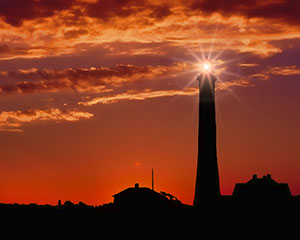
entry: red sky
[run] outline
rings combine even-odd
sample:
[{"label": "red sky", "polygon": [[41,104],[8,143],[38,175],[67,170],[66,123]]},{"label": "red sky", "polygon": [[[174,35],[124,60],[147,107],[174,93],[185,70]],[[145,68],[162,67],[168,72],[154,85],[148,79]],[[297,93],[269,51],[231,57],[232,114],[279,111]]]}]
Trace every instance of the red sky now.
[{"label": "red sky", "polygon": [[0,0],[0,202],[11,203],[43,203],[56,204],[59,199],[98,205],[112,201],[112,195],[138,182],[143,186],[151,187],[151,168],[155,173],[155,190],[169,192],[185,203],[191,204],[193,200],[197,153],[197,77],[199,61],[207,55],[214,60],[216,74],[218,78],[216,97],[218,153],[221,193],[231,194],[235,183],[248,181],[255,172],[260,176],[270,173],[277,182],[288,182],[294,195],[300,194],[300,164],[299,160],[300,114],[300,64],[300,4],[298,0],[242,1],[230,0],[226,1],[134,0]]}]

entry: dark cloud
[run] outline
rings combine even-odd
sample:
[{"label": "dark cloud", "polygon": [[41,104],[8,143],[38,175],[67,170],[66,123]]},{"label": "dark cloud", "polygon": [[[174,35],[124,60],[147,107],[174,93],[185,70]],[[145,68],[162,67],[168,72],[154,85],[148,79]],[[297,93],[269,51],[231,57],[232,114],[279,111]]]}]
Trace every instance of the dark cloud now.
[{"label": "dark cloud", "polygon": [[267,1],[253,0],[244,1],[234,0],[221,1],[217,0],[204,0],[200,1],[196,0],[189,6],[193,9],[197,10],[201,10],[203,13],[210,14],[217,12],[227,16],[232,15],[241,15],[245,16],[249,18],[257,17],[270,19],[277,20],[281,20],[287,22],[291,24],[299,24],[300,20],[300,14],[299,16],[300,8],[300,0],[284,0],[280,1],[272,0]]},{"label": "dark cloud", "polygon": [[9,48],[8,45],[4,44],[0,44],[0,53],[4,53],[9,52]]},{"label": "dark cloud", "polygon": [[144,10],[150,10],[149,16],[144,16],[147,17],[154,18],[159,20],[164,18],[168,16],[172,13],[167,5],[163,5],[151,4],[150,1],[142,0],[101,0],[94,4],[88,5],[87,10],[87,15],[91,17],[97,18],[102,20],[107,21],[115,17],[127,17],[131,15],[134,15]]},{"label": "dark cloud", "polygon": [[126,0],[105,0],[101,1],[98,1],[97,3],[89,5],[87,8],[87,12],[88,16],[101,19],[104,20],[108,20],[116,16],[121,17],[126,17],[130,15],[139,11],[138,7],[139,9],[143,8],[143,0],[139,2],[140,1]]},{"label": "dark cloud", "polygon": [[[104,21],[108,21],[116,17],[124,18],[139,13],[144,10],[149,10],[145,18],[153,18],[159,20],[164,18],[172,14],[170,6],[167,2],[159,4],[157,2],[151,3],[151,1],[141,0],[103,0],[95,2],[89,2],[73,0],[0,0],[0,16],[8,23],[14,26],[18,26],[22,24],[23,20],[48,17],[59,11],[70,10],[73,19],[66,18],[66,24],[75,24],[79,17],[84,15]],[[217,12],[225,16],[238,15],[242,15],[249,18],[258,17],[276,20],[281,20],[293,24],[299,24],[300,20],[300,4],[299,0],[268,0],[264,1],[258,0],[250,0],[246,1],[232,0],[223,1],[215,0],[195,0],[193,1],[180,1],[181,5],[187,9],[185,11],[188,15],[191,10],[199,10],[204,14],[211,14]]]},{"label": "dark cloud", "polygon": [[76,38],[82,35],[84,35],[88,34],[88,31],[84,29],[80,29],[78,30],[71,30],[64,33],[65,38],[68,39]]},{"label": "dark cloud", "polygon": [[[45,18],[54,15],[56,12],[68,9],[72,13],[71,16],[66,17],[66,25],[74,24],[78,21],[78,17],[84,15],[105,21],[108,21],[113,18],[118,17],[127,17],[138,13],[146,9],[150,9],[150,15],[149,17],[157,19],[162,19],[171,14],[170,10],[167,6],[163,5],[152,4],[145,0],[103,0],[95,2],[82,2],[74,0],[8,0],[0,0],[0,16],[8,23],[14,26],[20,26],[24,20],[28,20],[38,18]],[[76,6],[76,9],[71,7]]]},{"label": "dark cloud", "polygon": [[32,19],[43,17],[48,17],[52,15],[57,11],[61,11],[69,8],[77,1],[73,0],[25,0],[27,1],[21,0],[0,0],[0,16],[8,23],[14,26],[19,26],[23,20]]},{"label": "dark cloud", "polygon": [[7,77],[11,79],[16,79],[17,83],[0,86],[0,93],[16,93],[49,92],[69,91],[88,92],[98,92],[109,91],[111,87],[121,86],[127,83],[135,82],[144,79],[151,79],[158,77],[176,73],[183,71],[190,67],[186,64],[182,63],[178,63],[170,66],[145,66],[123,65],[118,65],[114,67],[99,67],[57,70],[43,70],[33,69],[7,72]]},{"label": "dark cloud", "polygon": [[153,11],[150,15],[150,17],[152,17],[158,19],[163,19],[168,16],[172,14],[171,9],[170,11],[169,7],[165,6],[157,6],[159,7],[155,7]]},{"label": "dark cloud", "polygon": [[75,82],[80,79],[101,79],[111,77],[126,77],[131,76],[135,74],[149,73],[149,67],[145,66],[123,65],[118,65],[115,67],[81,68],[77,69],[53,70],[43,70],[35,69],[16,71],[9,72],[8,75],[14,77],[18,79],[35,80],[51,80],[67,78]]}]

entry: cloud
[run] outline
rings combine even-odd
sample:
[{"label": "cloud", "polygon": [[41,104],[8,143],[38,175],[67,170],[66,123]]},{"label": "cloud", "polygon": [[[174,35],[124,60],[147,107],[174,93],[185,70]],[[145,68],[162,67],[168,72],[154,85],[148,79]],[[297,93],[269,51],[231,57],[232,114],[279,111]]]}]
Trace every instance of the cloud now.
[{"label": "cloud", "polygon": [[[25,58],[35,58],[76,54],[86,49],[78,46],[92,46],[115,42],[162,43],[167,43],[171,46],[181,47],[183,46],[199,50],[199,43],[204,51],[208,51],[213,38],[214,42],[214,51],[219,51],[225,48],[240,52],[250,52],[262,56],[268,56],[281,52],[279,47],[274,46],[271,42],[275,40],[291,39],[300,37],[299,28],[299,5],[296,0],[279,0],[265,1],[251,0],[251,4],[235,0],[223,1],[174,1],[126,0],[122,1],[116,0],[87,1],[71,0],[42,0],[38,1],[32,0],[25,1],[18,0],[2,1],[0,5],[0,40],[0,59]],[[151,47],[147,49],[147,54],[160,54]],[[125,52],[129,55],[134,51]]]},{"label": "cloud", "polygon": [[14,26],[20,26],[24,20],[28,20],[38,18],[45,18],[51,16],[57,12],[55,11],[61,11],[70,8],[74,4],[75,0],[54,0],[50,1],[46,0],[38,0],[40,1],[32,0],[8,0],[10,1],[0,0],[0,16],[8,23]]},{"label": "cloud", "polygon": [[51,108],[49,109],[37,109],[22,111],[4,111],[0,113],[0,131],[23,131],[21,128],[24,124],[29,123],[43,122],[52,121],[58,122],[67,121],[71,122],[78,121],[82,119],[88,119],[93,117],[92,113],[80,111],[75,109],[76,110],[71,110],[63,111],[59,109],[55,108]]},{"label": "cloud", "polygon": [[264,1],[256,0],[241,1],[235,0],[220,1],[216,0],[194,0],[190,6],[193,9],[198,9],[207,14],[211,14],[217,12],[222,14],[226,16],[233,14],[239,14],[245,16],[249,18],[261,18],[272,19],[276,21],[284,21],[295,25],[300,23],[300,18],[299,14],[300,10],[300,4],[298,0],[268,0]]},{"label": "cloud", "polygon": [[240,51],[241,52],[250,52],[259,55],[263,57],[269,56],[276,53],[280,53],[281,51],[281,49],[272,45],[265,41],[260,39],[256,40],[249,38],[245,38],[247,39],[241,39],[242,43],[243,41],[243,46],[241,46]]},{"label": "cloud", "polygon": [[256,63],[240,63],[242,64],[238,64],[242,67],[256,67],[260,65]]},{"label": "cloud", "polygon": [[295,66],[285,66],[281,67],[275,67],[271,68],[268,72],[271,74],[276,75],[282,75],[286,76],[293,75],[299,75],[300,73],[300,68],[298,68]]},{"label": "cloud", "polygon": [[[93,98],[92,100],[78,102],[79,105],[88,106],[99,104],[109,104],[118,102],[124,100],[143,100],[162,97],[185,96],[193,96],[199,94],[199,88],[187,88],[182,90],[173,90],[175,89],[167,90],[154,90],[148,89],[140,91],[131,90],[123,93],[107,96]],[[231,87],[252,87],[255,85],[248,80],[242,79],[229,82],[217,82],[216,90],[225,90]]]},{"label": "cloud", "polygon": [[190,70],[193,66],[186,63],[176,63],[169,66],[147,66],[125,65],[118,65],[114,67],[97,67],[59,70],[39,69],[29,69],[7,72],[3,76],[19,80],[14,84],[0,86],[0,93],[17,93],[50,92],[70,91],[85,92],[104,92],[111,91],[111,88],[138,81],[145,80],[150,80],[161,77],[173,75],[185,71]]},{"label": "cloud", "polygon": [[66,39],[78,38],[79,37],[83,35],[89,34],[88,33],[88,31],[84,29],[80,29],[76,30],[71,30],[64,32],[64,35]]},{"label": "cloud", "polygon": [[295,66],[296,65],[292,65],[290,66],[271,67],[269,67],[265,70],[259,73],[253,74],[252,73],[251,77],[256,78],[260,80],[265,80],[269,79],[271,75],[278,75],[287,76],[300,75],[300,69]]},{"label": "cloud", "polygon": [[214,0],[172,1],[138,0],[77,0],[37,0],[11,0],[9,1],[0,1],[0,16],[8,23],[14,26],[19,26],[24,20],[28,20],[40,18],[49,18],[58,12],[67,11],[73,11],[73,17],[79,18],[83,16],[99,19],[103,21],[108,21],[117,18],[126,18],[137,15],[141,12],[143,12],[145,19],[149,21],[148,17],[160,20],[172,15],[172,9],[181,9],[189,15],[193,14],[193,11],[200,11],[200,14],[208,14],[219,13],[227,17],[231,15],[241,15],[250,18],[264,18],[285,21],[291,24],[298,24],[300,21],[299,12],[300,10],[299,1],[295,0],[266,0],[262,2],[258,0],[242,1],[232,0],[222,1]]},{"label": "cloud", "polygon": [[260,73],[252,74],[250,77],[260,80],[265,80],[269,79],[269,74],[267,72],[264,72]]},{"label": "cloud", "polygon": [[101,20],[106,22],[112,19],[119,18],[124,18],[135,15],[142,11],[146,11],[149,18],[153,18],[157,20],[162,19],[171,14],[169,7],[160,3],[156,3],[154,4],[147,0],[100,0],[51,0],[53,1],[45,0],[11,0],[9,1],[0,1],[0,16],[10,25],[17,27],[23,24],[25,20],[42,19],[51,17],[59,12],[69,11],[73,13],[73,18],[77,19],[83,16],[87,16],[93,18]]},{"label": "cloud", "polygon": [[115,103],[122,100],[143,100],[161,97],[174,96],[190,96],[198,94],[199,89],[195,88],[187,88],[189,89],[179,90],[157,90],[155,91],[148,89],[141,91],[129,91],[125,93],[122,93],[110,96],[102,97],[97,97],[89,101],[81,102],[77,103],[85,106],[90,106],[101,103],[102,104],[106,104]]},{"label": "cloud", "polygon": [[216,90],[225,90],[231,87],[251,87],[256,86],[248,80],[242,78],[242,79],[235,80],[227,82],[217,82],[216,86]]},{"label": "cloud", "polygon": [[7,44],[0,44],[0,53],[4,53],[9,52],[9,48]]}]

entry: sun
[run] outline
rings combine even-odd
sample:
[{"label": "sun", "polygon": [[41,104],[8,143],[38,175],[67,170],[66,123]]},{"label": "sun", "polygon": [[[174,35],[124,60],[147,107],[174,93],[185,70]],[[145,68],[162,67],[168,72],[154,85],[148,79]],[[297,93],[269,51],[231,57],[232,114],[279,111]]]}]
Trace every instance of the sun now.
[{"label": "sun", "polygon": [[207,71],[210,69],[210,66],[207,64],[203,64],[203,68],[206,72]]},{"label": "sun", "polygon": [[210,60],[206,59],[202,61],[201,60],[200,67],[200,71],[204,73],[208,73],[212,72],[213,68],[212,62]]}]

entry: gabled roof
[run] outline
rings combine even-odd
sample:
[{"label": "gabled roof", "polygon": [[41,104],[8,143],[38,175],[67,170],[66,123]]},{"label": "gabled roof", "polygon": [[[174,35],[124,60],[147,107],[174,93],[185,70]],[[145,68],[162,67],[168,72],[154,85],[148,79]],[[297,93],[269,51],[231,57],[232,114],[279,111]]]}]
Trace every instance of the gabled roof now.
[{"label": "gabled roof", "polygon": [[257,178],[257,177],[256,173],[247,183],[238,183],[236,184],[232,195],[235,197],[242,198],[271,198],[275,199],[282,198],[286,198],[291,196],[291,193],[289,187],[287,183],[278,183],[274,180],[272,179],[270,174],[261,178]]}]

